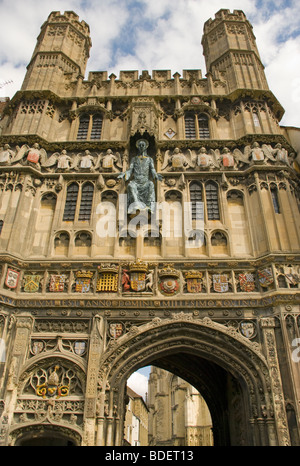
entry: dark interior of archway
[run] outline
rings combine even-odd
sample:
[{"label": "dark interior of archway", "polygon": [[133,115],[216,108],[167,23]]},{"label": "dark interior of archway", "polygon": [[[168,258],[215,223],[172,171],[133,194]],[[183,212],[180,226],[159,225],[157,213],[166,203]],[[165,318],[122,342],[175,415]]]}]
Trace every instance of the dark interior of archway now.
[{"label": "dark interior of archway", "polygon": [[212,419],[213,424],[214,440],[215,445],[230,445],[229,424],[228,413],[229,409],[228,392],[228,372],[218,365],[206,359],[189,354],[184,353],[168,354],[151,362],[151,365],[159,367],[166,370],[183,379],[195,387],[201,394],[205,400],[209,409]]},{"label": "dark interior of archway", "polygon": [[55,446],[53,447],[70,446],[75,446],[75,443],[71,440],[66,437],[62,436],[58,436],[54,433],[52,436],[50,432],[46,435],[43,435],[24,438],[19,441],[18,445],[21,446],[43,446],[50,447]]}]

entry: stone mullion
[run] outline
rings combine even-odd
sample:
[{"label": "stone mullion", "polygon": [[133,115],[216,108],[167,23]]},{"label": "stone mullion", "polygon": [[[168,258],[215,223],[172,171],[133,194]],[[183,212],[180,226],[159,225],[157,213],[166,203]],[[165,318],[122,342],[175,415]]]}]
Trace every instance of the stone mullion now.
[{"label": "stone mullion", "polygon": [[33,323],[33,318],[27,315],[25,316],[19,316],[15,322],[15,330],[12,348],[11,349],[11,357],[9,361],[8,375],[6,388],[5,403],[5,414],[8,418],[8,425],[12,424],[13,415],[17,399],[17,392],[19,379],[22,369],[22,367],[26,359]]},{"label": "stone mullion", "polygon": [[104,341],[103,340],[103,320],[99,317],[95,317],[91,334],[89,353],[88,365],[86,381],[85,408],[84,419],[85,417],[85,430],[84,435],[86,446],[92,446],[95,444],[96,418],[97,389],[98,383],[98,375],[101,355],[103,350]]},{"label": "stone mullion", "polygon": [[266,356],[270,371],[270,379],[273,399],[274,417],[277,436],[278,446],[290,446],[290,439],[286,412],[285,407],[284,395],[278,359],[274,327],[275,327],[275,322],[274,318],[262,318],[261,323],[262,330],[265,346]]},{"label": "stone mullion", "polygon": [[[292,389],[294,396],[295,401],[300,399],[300,387],[299,383],[300,379],[299,367],[300,361],[293,361],[293,350],[297,348],[292,345],[292,341],[290,341],[287,329],[286,315],[282,315],[281,318],[282,331],[284,343],[284,347],[287,349],[286,354],[287,362],[293,383],[292,384]],[[291,314],[293,321],[295,331],[294,335],[299,340],[299,329],[297,323],[297,314]],[[296,420],[299,429],[300,419],[300,408],[299,403],[296,402],[294,405],[296,416]]]}]

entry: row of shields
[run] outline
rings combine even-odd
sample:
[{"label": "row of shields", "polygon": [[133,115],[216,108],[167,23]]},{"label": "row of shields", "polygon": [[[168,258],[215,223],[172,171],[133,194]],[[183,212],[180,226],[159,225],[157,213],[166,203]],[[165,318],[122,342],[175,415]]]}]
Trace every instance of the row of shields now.
[{"label": "row of shields", "polygon": [[[165,295],[174,295],[178,293],[180,289],[180,283],[179,272],[174,269],[164,269],[159,278],[158,288],[161,293]],[[201,293],[203,285],[203,273],[197,270],[184,273],[188,293]],[[136,273],[129,274],[128,281],[128,287],[127,291],[145,291],[147,286],[147,274],[142,272]],[[78,272],[75,282],[75,292],[84,293],[91,291],[91,283],[93,276],[93,272]],[[212,283],[214,291],[220,293],[224,293],[230,291],[230,283],[228,273],[212,274]],[[238,274],[238,278],[241,291],[247,292],[251,292],[255,290],[256,284],[255,274],[251,272],[246,272]],[[42,275],[34,274],[27,274],[24,276],[23,287],[24,292],[33,293],[39,291]],[[67,274],[54,274],[50,275],[49,292],[63,292],[68,278]],[[258,271],[258,280],[260,285],[265,288],[271,285],[274,281],[273,273],[271,268],[266,268]],[[13,289],[17,287],[21,273],[9,267],[6,274],[5,284],[8,288]],[[108,285],[101,288],[97,287],[97,291],[105,291],[116,292],[118,289],[117,285],[118,281],[118,274],[111,274],[107,280]],[[102,278],[98,283],[103,283]]]}]

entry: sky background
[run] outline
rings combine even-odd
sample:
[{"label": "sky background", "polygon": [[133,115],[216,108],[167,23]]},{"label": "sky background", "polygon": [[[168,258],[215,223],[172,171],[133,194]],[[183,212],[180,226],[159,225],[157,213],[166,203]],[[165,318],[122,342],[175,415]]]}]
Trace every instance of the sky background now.
[{"label": "sky background", "polygon": [[[253,27],[261,57],[270,88],[286,111],[281,124],[287,126],[300,126],[299,110],[300,100],[300,41],[299,0],[131,0],[0,0],[0,16],[1,20],[0,37],[0,97],[12,97],[21,87],[26,71],[26,67],[31,58],[41,26],[52,11],[73,11],[90,26],[92,43],[91,53],[86,72],[86,79],[89,71],[106,71],[119,75],[120,70],[144,70],[167,69],[182,74],[182,69],[201,69],[204,77],[206,70],[201,43],[204,22],[210,18],[214,18],[216,12],[222,8],[243,10]],[[140,394],[145,393],[148,369],[132,376],[131,387]]]}]

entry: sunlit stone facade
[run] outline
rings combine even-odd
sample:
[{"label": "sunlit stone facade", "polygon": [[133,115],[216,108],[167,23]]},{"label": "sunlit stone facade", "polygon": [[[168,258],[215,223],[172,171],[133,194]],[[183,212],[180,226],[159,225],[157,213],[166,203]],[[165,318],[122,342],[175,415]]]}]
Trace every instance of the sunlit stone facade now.
[{"label": "sunlit stone facade", "polygon": [[[52,12],[42,26],[21,90],[6,105],[1,119],[0,188],[0,218],[1,298],[0,331],[2,353],[0,403],[1,445],[40,444],[123,445],[126,381],[132,372],[148,364],[172,371],[200,391],[210,410],[215,445],[299,445],[299,364],[298,360],[300,268],[299,129],[280,127],[284,109],[269,89],[251,25],[242,11],[221,10],[204,24],[202,43],[207,68],[205,76],[200,70],[183,70],[172,75],[169,70],[121,71],[118,77],[99,70],[84,76],[91,46],[89,26],[73,12]],[[144,145],[143,159],[153,166],[150,187],[155,199],[154,210],[141,209],[128,211],[128,192],[134,186],[133,158],[139,154],[141,139]]]}]

